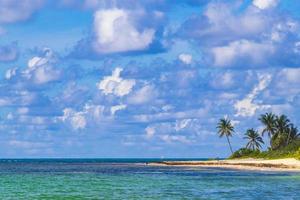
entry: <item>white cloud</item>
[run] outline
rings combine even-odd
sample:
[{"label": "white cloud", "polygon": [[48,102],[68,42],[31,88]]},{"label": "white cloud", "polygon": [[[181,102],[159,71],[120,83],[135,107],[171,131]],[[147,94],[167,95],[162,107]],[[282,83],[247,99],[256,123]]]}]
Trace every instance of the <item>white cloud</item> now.
[{"label": "white cloud", "polygon": [[268,86],[271,80],[272,76],[269,74],[262,74],[264,75],[259,75],[259,82],[247,96],[243,99],[239,101],[237,101],[234,105],[235,110],[236,108],[236,116],[250,117],[254,115],[258,109],[259,110],[266,109],[272,107],[269,105],[264,105],[252,102],[255,100],[255,99],[259,94],[261,92]]},{"label": "white cloud", "polygon": [[297,34],[299,28],[299,24],[295,21],[290,19],[288,20],[274,24],[273,28],[272,26],[272,32],[271,30],[270,37],[271,41],[276,42],[283,42],[284,40],[285,39],[291,35],[289,34]]},{"label": "white cloud", "polygon": [[234,77],[233,73],[229,72],[224,72],[222,73],[216,74],[211,81],[211,85],[215,88],[228,88],[234,85],[235,83]]},{"label": "white cloud", "polygon": [[188,144],[192,143],[193,141],[188,139],[186,136],[178,135],[161,135],[160,137],[163,141],[167,143],[171,143],[178,142]]},{"label": "white cloud", "polygon": [[14,91],[13,95],[9,96],[6,96],[0,97],[0,106],[16,106],[18,107],[22,105],[22,106],[26,106],[30,105],[35,101],[37,97],[36,92],[30,92],[26,90],[16,90],[18,91]]},{"label": "white cloud", "polygon": [[[237,5],[236,3],[219,3],[214,2],[209,4],[203,14],[205,19],[207,19],[207,26],[203,26],[193,27],[196,38],[197,36],[204,39],[212,39],[207,41],[213,44],[217,42],[221,42],[228,41],[237,40],[237,38],[247,38],[254,35],[259,35],[266,30],[272,20],[271,18],[266,17],[261,13],[253,9],[247,9],[242,13],[236,15]],[[198,23],[203,24],[203,18],[201,18]]]},{"label": "white cloud", "polygon": [[[186,129],[191,125],[192,119],[185,119],[183,120],[178,120],[177,122],[173,123],[160,123],[151,125],[146,127],[145,131],[146,133],[145,138],[147,139],[151,139],[155,136],[164,142],[169,143],[177,142],[184,143],[189,143],[193,142],[192,140],[187,137],[189,136],[174,134],[177,132]],[[191,130],[194,131],[196,130]]]},{"label": "white cloud", "polygon": [[178,56],[178,57],[180,61],[187,65],[191,64],[192,62],[192,55],[188,54],[183,54],[185,53],[181,54]]},{"label": "white cloud", "polygon": [[172,110],[173,109],[175,108],[171,105],[165,105],[162,107],[162,111],[167,112]]},{"label": "white cloud", "polygon": [[214,65],[222,67],[232,65],[241,60],[246,60],[249,62],[256,64],[263,63],[268,55],[272,54],[274,50],[273,46],[271,44],[265,43],[267,44],[252,42],[253,41],[243,40],[238,40],[240,41],[235,41],[228,44],[230,45],[217,47],[212,48],[212,52],[214,59]]},{"label": "white cloud", "polygon": [[104,115],[104,113],[105,107],[102,105],[95,105],[88,103],[86,103],[84,107],[82,112],[87,115],[88,115],[92,118],[96,120],[96,121],[101,119]]},{"label": "white cloud", "polygon": [[53,53],[50,49],[46,48],[44,50],[44,56],[42,57],[37,57],[39,56],[34,57],[28,61],[28,67],[27,69],[23,71],[23,75],[28,79],[32,80],[34,83],[38,84],[42,84],[57,80],[59,79],[60,75],[60,71],[54,68],[53,65],[55,59]]},{"label": "white cloud", "polygon": [[178,131],[179,131],[187,127],[192,121],[192,119],[184,119],[182,120],[176,120],[175,126],[175,130]]},{"label": "white cloud", "polygon": [[14,76],[16,75],[17,68],[10,68],[12,69],[8,69],[5,74],[5,78],[9,80],[10,79]]},{"label": "white cloud", "polygon": [[166,112],[151,114],[144,114],[134,115],[133,118],[138,122],[148,122],[159,121],[175,119],[197,118],[207,117],[206,116],[208,115],[210,108],[210,107],[208,104],[207,106],[203,108],[187,110],[170,112]]},{"label": "white cloud", "polygon": [[64,114],[62,120],[64,121],[68,119],[70,122],[72,126],[75,130],[80,129],[82,129],[86,127],[86,120],[82,112],[76,112],[69,108],[67,108],[63,110]]},{"label": "white cloud", "polygon": [[155,31],[152,29],[144,29],[143,31],[139,32],[135,26],[131,18],[130,12],[125,10],[117,9],[108,9],[106,10],[100,10],[95,13],[94,18],[94,28],[96,40],[94,41],[93,45],[96,51],[101,54],[122,52],[140,50],[146,49],[152,42],[154,38]]},{"label": "white cloud", "polygon": [[300,42],[298,41],[299,42],[295,42],[293,51],[295,52],[293,53],[300,54]]},{"label": "white cloud", "polygon": [[274,7],[278,4],[278,0],[253,0],[253,5],[260,9],[265,10],[263,9],[268,9]]},{"label": "white cloud", "polygon": [[129,97],[128,98],[128,102],[131,104],[143,104],[149,102],[154,99],[157,95],[157,93],[154,87],[155,86],[149,85],[145,85],[145,86],[135,92]]},{"label": "white cloud", "polygon": [[[300,83],[300,69],[298,68],[285,68],[280,71],[278,76],[282,79],[280,80],[284,80],[289,83]],[[287,84],[286,86],[288,87]]]},{"label": "white cloud", "polygon": [[40,116],[37,116],[32,118],[32,123],[34,124],[41,125],[45,124],[46,120],[45,118]]},{"label": "white cloud", "polygon": [[120,110],[126,109],[127,106],[123,104],[119,105],[113,106],[111,108],[111,115],[115,115],[116,112]]},{"label": "white cloud", "polygon": [[14,116],[11,112],[7,114],[6,119],[9,120],[13,120],[14,118]]},{"label": "white cloud", "polygon": [[28,62],[28,68],[34,69],[33,68],[47,64],[48,60],[49,62],[49,57],[51,57],[51,52],[46,52],[46,57],[35,57],[31,58]]},{"label": "white cloud", "polygon": [[98,89],[102,91],[105,95],[112,94],[116,95],[121,97],[129,94],[136,83],[137,82],[133,79],[122,79],[120,76],[121,73],[123,69],[118,67],[113,71],[111,76],[107,76],[105,77],[98,83],[97,84]]},{"label": "white cloud", "polygon": [[7,98],[0,98],[0,106],[6,106],[11,105],[11,101]]},{"label": "white cloud", "polygon": [[222,100],[225,100],[227,102],[230,100],[236,99],[237,96],[239,96],[235,93],[234,93],[223,92],[219,94],[219,98]]},{"label": "white cloud", "polygon": [[146,138],[149,139],[153,137],[155,133],[155,128],[150,126],[149,126],[145,129],[146,133]]},{"label": "white cloud", "polygon": [[145,138],[148,139],[153,139],[151,138],[159,139],[163,141],[168,143],[177,142],[186,143],[190,143],[194,141],[195,137],[199,136],[204,137],[206,134],[201,125],[201,121],[198,119],[193,118],[195,119],[179,119],[174,122],[164,122],[154,123],[150,125],[149,124],[145,130]]},{"label": "white cloud", "polygon": [[0,0],[0,22],[5,23],[10,23],[27,20],[28,19],[32,16],[32,14],[42,6],[44,2],[44,0]]},{"label": "white cloud", "polygon": [[18,108],[18,113],[21,114],[27,114],[29,112],[29,108],[27,107],[22,107]]},{"label": "white cloud", "polygon": [[272,93],[273,95],[277,94],[276,95],[284,96],[290,101],[300,94],[300,86],[299,88],[300,81],[299,76],[300,78],[300,69],[298,68],[283,68],[277,73],[275,81],[274,80],[275,85],[274,90]]},{"label": "white cloud", "polygon": [[[106,119],[105,114],[105,107],[102,105],[96,105],[88,103],[86,103],[81,110],[77,111],[71,108],[65,108],[63,111],[63,116],[57,118],[58,120],[70,125],[74,130],[78,130],[87,128],[88,123],[92,125],[96,125],[100,122],[104,120],[112,118],[111,117],[110,113]],[[118,108],[114,108],[114,112],[116,112]],[[118,110],[122,109],[120,108],[120,106]]]},{"label": "white cloud", "polygon": [[68,121],[74,130],[84,129],[85,128],[87,123],[86,120],[85,115],[84,117],[84,112],[77,112],[70,108],[65,108],[63,111],[63,116],[61,118],[62,121],[64,122]]}]

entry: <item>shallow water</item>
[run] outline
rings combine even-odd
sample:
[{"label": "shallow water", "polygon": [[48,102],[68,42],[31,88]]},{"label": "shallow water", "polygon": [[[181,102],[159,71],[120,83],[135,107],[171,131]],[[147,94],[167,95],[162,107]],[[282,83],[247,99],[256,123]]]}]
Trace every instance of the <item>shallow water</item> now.
[{"label": "shallow water", "polygon": [[265,199],[300,199],[300,173],[253,172],[219,169],[205,169],[185,167],[156,167],[139,164],[139,162],[146,162],[150,160],[98,160],[92,160],[0,160],[0,199],[173,199]]}]

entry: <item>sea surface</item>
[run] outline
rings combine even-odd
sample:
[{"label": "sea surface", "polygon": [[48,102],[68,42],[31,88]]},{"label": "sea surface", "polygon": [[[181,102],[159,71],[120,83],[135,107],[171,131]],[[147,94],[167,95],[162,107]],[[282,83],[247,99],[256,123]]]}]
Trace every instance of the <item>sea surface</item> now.
[{"label": "sea surface", "polygon": [[28,200],[41,199],[147,199],[168,199],[172,200],[181,199],[214,199],[218,200],[227,199],[267,199],[300,200],[300,173],[242,171],[223,169],[208,169],[188,167],[162,167],[145,165],[145,163],[158,160],[154,159],[41,159],[4,159],[0,161],[0,199],[24,199]]}]

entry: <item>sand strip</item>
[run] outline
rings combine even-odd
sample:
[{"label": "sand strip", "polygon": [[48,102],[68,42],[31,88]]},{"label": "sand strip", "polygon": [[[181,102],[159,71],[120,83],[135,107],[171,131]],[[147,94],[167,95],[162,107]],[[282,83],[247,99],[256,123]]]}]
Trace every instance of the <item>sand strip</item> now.
[{"label": "sand strip", "polygon": [[226,168],[230,169],[249,170],[272,171],[293,171],[300,172],[300,160],[292,159],[294,158],[290,158],[288,159],[265,160],[261,159],[243,159],[223,160],[201,161],[165,161],[152,163],[148,163],[148,165],[157,166],[183,166],[195,167],[218,168]]}]

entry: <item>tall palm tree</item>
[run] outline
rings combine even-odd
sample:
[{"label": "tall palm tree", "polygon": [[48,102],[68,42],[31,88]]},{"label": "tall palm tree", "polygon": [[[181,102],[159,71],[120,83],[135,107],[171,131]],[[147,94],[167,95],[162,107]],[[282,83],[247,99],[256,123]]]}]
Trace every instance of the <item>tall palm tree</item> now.
[{"label": "tall palm tree", "polygon": [[278,149],[282,147],[286,146],[289,135],[289,128],[291,124],[289,119],[284,115],[279,115],[281,116],[276,116],[275,123],[275,131],[270,141],[271,143],[271,149],[273,150]]},{"label": "tall palm tree", "polygon": [[265,134],[263,133],[267,133],[270,139],[275,133],[276,129],[275,125],[276,121],[276,116],[272,113],[264,113],[266,114],[262,114],[259,119],[265,127],[264,128],[262,132],[262,136]]},{"label": "tall palm tree", "polygon": [[225,118],[221,118],[217,126],[219,137],[221,137],[226,136],[230,149],[231,153],[233,153],[232,147],[230,142],[229,137],[231,137],[234,132],[234,128],[230,120]]},{"label": "tall palm tree", "polygon": [[277,116],[275,122],[276,131],[274,135],[273,134],[273,139],[276,139],[279,135],[283,136],[283,135],[288,133],[288,130],[290,125],[290,121],[287,117],[286,115],[279,115],[281,116]]},{"label": "tall palm tree", "polygon": [[292,124],[291,123],[288,131],[288,137],[286,143],[287,146],[290,142],[291,141],[295,140],[300,137],[300,134],[297,127],[296,127]]},{"label": "tall palm tree", "polygon": [[262,137],[258,134],[258,132],[253,129],[248,129],[245,134],[245,135],[244,139],[248,139],[249,140],[246,146],[246,148],[251,149],[254,151],[255,149],[257,150],[261,149],[261,144],[264,144]]}]

